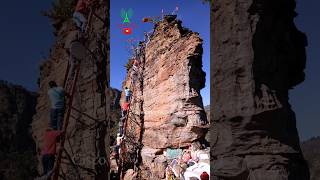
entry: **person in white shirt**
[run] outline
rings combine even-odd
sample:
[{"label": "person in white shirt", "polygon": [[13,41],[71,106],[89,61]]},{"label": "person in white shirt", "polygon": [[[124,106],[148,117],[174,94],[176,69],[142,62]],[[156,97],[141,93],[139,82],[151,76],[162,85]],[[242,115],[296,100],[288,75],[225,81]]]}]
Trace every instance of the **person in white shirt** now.
[{"label": "person in white shirt", "polygon": [[55,81],[51,81],[49,82],[49,86],[48,95],[51,103],[50,120],[50,127],[54,129],[55,130],[61,130],[64,116],[65,98],[65,92],[63,88],[62,87],[58,87]]}]

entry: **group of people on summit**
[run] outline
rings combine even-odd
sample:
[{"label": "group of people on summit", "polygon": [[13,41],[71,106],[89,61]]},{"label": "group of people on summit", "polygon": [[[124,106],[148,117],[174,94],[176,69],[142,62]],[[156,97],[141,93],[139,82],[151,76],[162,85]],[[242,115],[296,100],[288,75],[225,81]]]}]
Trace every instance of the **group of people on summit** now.
[{"label": "group of people on summit", "polygon": [[[60,138],[64,135],[63,126],[64,118],[64,114],[66,107],[66,98],[69,98],[68,90],[66,90],[62,87],[57,85],[56,81],[51,81],[47,84],[49,85],[48,95],[50,102],[50,119],[47,127],[43,137],[43,146],[41,151],[42,159],[43,172],[43,176],[51,176],[55,161],[56,157],[56,153],[58,148],[63,148],[59,146]],[[90,9],[97,0],[78,0],[74,10],[73,19],[80,32],[84,33],[86,29],[87,21],[87,17]],[[74,61],[72,61],[73,57],[71,57],[73,53],[71,47],[67,47],[69,55],[70,53],[69,67],[69,71],[68,78],[74,76]],[[70,46],[72,46],[72,43],[84,43],[83,39],[77,37],[77,41],[70,42]]]}]

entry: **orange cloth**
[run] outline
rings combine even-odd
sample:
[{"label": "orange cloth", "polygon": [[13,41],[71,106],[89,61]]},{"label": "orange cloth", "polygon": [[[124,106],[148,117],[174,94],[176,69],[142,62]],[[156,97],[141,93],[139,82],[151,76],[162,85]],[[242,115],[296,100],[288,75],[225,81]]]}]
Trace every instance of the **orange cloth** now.
[{"label": "orange cloth", "polygon": [[42,155],[52,155],[56,154],[56,145],[58,137],[61,135],[62,131],[59,131],[53,130],[51,131],[46,131],[44,138],[44,146],[42,150]]}]

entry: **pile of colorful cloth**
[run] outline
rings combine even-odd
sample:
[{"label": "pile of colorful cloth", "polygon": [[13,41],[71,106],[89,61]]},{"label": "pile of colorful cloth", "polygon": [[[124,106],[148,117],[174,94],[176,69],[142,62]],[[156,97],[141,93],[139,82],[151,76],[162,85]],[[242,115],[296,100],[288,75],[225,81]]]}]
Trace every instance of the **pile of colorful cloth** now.
[{"label": "pile of colorful cloth", "polygon": [[209,180],[210,178],[209,173],[210,175],[210,150],[209,148],[201,149],[195,149],[191,147],[187,149],[172,149],[168,148],[164,153],[164,154],[167,159],[168,165],[166,169],[166,180]]}]

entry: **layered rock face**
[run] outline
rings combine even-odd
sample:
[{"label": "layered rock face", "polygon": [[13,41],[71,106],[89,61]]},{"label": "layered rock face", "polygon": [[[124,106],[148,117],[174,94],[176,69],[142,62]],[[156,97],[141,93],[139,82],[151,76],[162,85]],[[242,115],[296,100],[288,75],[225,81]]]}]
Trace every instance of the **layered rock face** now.
[{"label": "layered rock face", "polygon": [[[142,158],[140,163],[142,171],[141,179],[160,179],[164,178],[165,166],[166,161],[162,153],[166,148],[184,148],[188,146],[193,142],[204,138],[207,130],[200,125],[207,124],[207,120],[202,101],[200,91],[205,85],[205,74],[202,70],[202,41],[198,34],[182,27],[181,22],[173,17],[165,17],[164,20],[156,24],[150,40],[138,55],[140,63],[136,80],[132,83],[133,79],[132,75],[133,67],[129,70],[127,78],[124,82],[123,87],[130,87],[133,91],[133,96],[130,107],[132,112],[129,116],[127,134],[134,139],[137,143],[135,147],[143,148],[136,150]],[[122,103],[124,100],[124,94],[122,94]],[[135,135],[130,136],[131,132]]]},{"label": "layered rock face", "polygon": [[305,53],[306,39],[305,35],[297,30],[293,22],[295,5],[295,0],[276,1],[272,0],[251,0],[246,2],[235,0],[227,0],[225,1],[215,1],[212,8],[213,18],[213,50],[212,55],[213,59],[212,68],[212,108],[211,119],[213,124],[211,132],[212,164],[212,175],[220,179],[246,179],[258,180],[295,179],[300,180],[309,179],[309,172],[300,149],[295,116],[288,102],[288,89],[304,81],[304,71],[306,58]]},{"label": "layered rock face", "polygon": [[0,179],[32,179],[36,174],[36,161],[35,144],[30,133],[32,117],[35,112],[36,101],[37,95],[26,90],[20,86],[10,84],[4,81],[0,81],[0,124],[1,122],[0,131]]},{"label": "layered rock face", "polygon": [[[109,73],[109,43],[107,35],[109,34],[107,27],[109,22],[108,18],[109,6],[105,1],[99,1],[100,4],[94,9],[94,14],[91,18],[87,31],[87,36],[83,42],[86,50],[77,53],[85,55],[81,62],[79,76],[76,85],[73,103],[73,108],[69,124],[66,133],[65,152],[63,153],[60,174],[66,179],[101,179],[106,178],[109,167],[107,161],[108,157],[109,135],[107,130],[110,111],[110,104],[109,93],[112,94],[112,91],[108,89],[109,75],[102,82],[107,87],[105,91],[98,90],[97,77],[99,70],[108,75]],[[36,110],[37,112],[33,119],[32,125],[33,137],[36,142],[38,154],[40,153],[43,143],[43,135],[49,122],[50,114],[50,104],[47,93],[48,89],[48,82],[52,80],[56,81],[58,85],[63,86],[65,78],[69,57],[67,46],[72,40],[72,36],[78,33],[72,18],[61,24],[60,28],[56,30],[57,35],[55,44],[53,45],[49,58],[41,65],[39,95]],[[100,67],[95,63],[102,60],[106,63],[100,63]],[[72,81],[67,82],[72,84]]]},{"label": "layered rock face", "polygon": [[304,156],[308,163],[310,170],[310,179],[313,180],[319,180],[320,178],[320,154],[319,150],[320,146],[320,137],[314,137],[310,139],[301,143],[301,146]]}]

